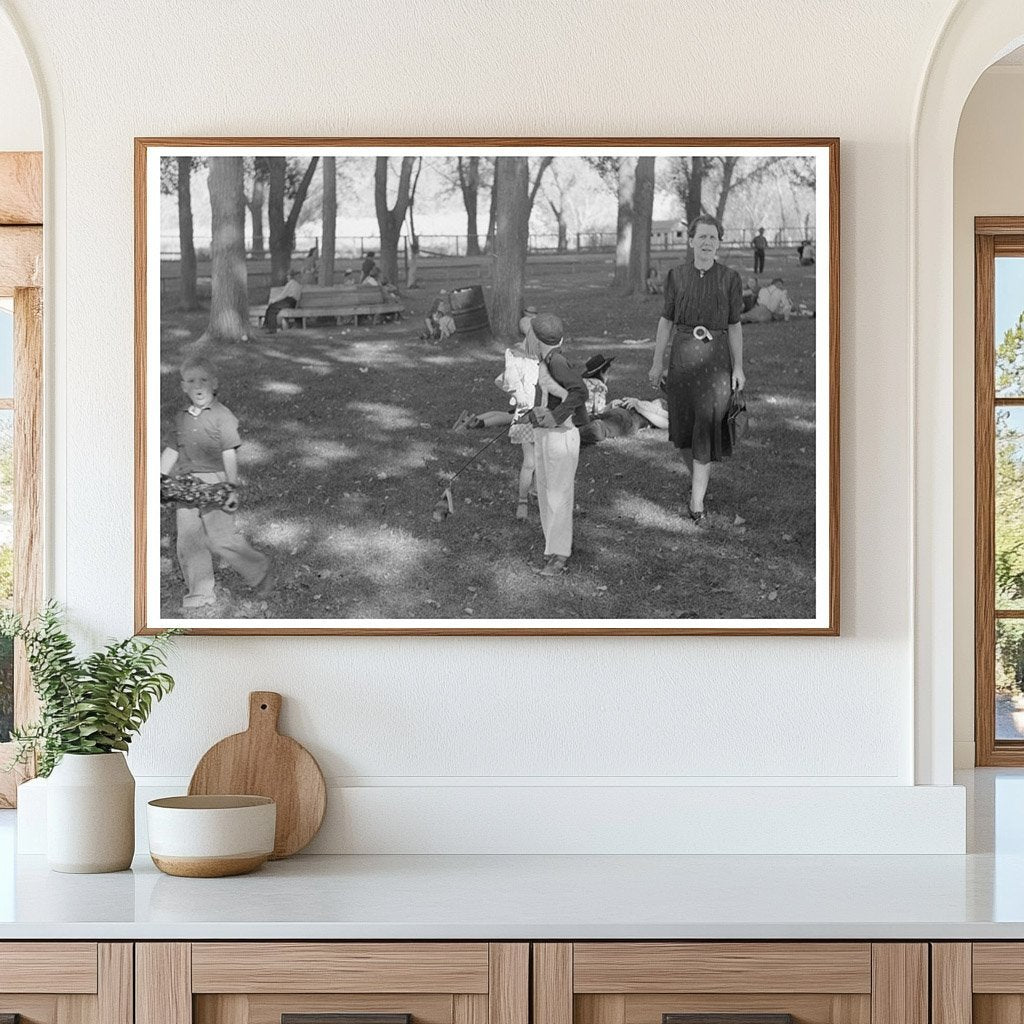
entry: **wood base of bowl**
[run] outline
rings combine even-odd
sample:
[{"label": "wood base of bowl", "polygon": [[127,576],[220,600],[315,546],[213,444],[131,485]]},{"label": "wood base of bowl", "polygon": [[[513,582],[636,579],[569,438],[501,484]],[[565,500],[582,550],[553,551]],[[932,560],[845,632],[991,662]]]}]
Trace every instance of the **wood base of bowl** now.
[{"label": "wood base of bowl", "polygon": [[151,858],[156,867],[165,873],[173,876],[201,878],[227,877],[248,873],[262,866],[268,858],[267,852],[236,857],[221,857],[201,858],[175,857],[151,854]]}]

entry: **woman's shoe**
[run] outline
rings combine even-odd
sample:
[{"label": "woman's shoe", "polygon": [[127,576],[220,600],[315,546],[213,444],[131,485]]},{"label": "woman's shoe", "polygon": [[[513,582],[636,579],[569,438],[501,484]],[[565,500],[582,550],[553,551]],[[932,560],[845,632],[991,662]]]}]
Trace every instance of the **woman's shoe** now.
[{"label": "woman's shoe", "polygon": [[567,572],[567,556],[554,555],[549,557],[545,565],[540,571],[540,576],[551,577],[555,577],[560,576]]},{"label": "woman's shoe", "polygon": [[517,501],[516,506],[515,515],[517,520],[524,521],[528,519],[528,498],[521,498]]}]

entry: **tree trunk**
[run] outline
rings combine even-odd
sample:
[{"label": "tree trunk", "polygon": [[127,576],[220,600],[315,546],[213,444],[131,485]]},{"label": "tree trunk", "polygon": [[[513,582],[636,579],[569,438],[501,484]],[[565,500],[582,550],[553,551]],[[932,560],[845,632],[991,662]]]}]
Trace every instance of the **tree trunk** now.
[{"label": "tree trunk", "polygon": [[212,299],[208,335],[213,341],[240,341],[248,336],[248,300],[244,237],[245,207],[242,157],[210,157],[209,162],[209,187],[211,206]]},{"label": "tree trunk", "polygon": [[495,224],[494,243],[495,265],[491,317],[491,325],[495,338],[511,341],[519,337],[519,321],[522,307],[528,239],[530,204],[528,159],[524,157],[498,157],[495,161]]},{"label": "tree trunk", "polygon": [[286,283],[290,267],[298,218],[316,168],[319,157],[313,156],[297,189],[287,217],[284,212],[287,170],[287,157],[267,157],[269,190],[268,213],[270,233],[271,271],[271,286],[280,286]]},{"label": "tree trunk", "polygon": [[497,201],[497,191],[495,183],[492,181],[487,232],[485,238],[485,252],[493,252],[495,231],[496,227]]},{"label": "tree trunk", "polygon": [[724,225],[724,219],[736,165],[739,159],[738,157],[725,157],[723,161],[723,172],[721,189],[716,206],[715,216],[720,225]]},{"label": "tree trunk", "polygon": [[395,205],[389,209],[387,200],[388,157],[377,157],[375,165],[375,206],[381,242],[380,264],[384,283],[398,284],[398,243],[410,200],[411,173],[417,157],[403,157]]},{"label": "tree trunk", "polygon": [[480,256],[478,229],[479,157],[472,157],[466,158],[458,157],[458,166],[459,182],[467,217],[467,247],[466,254],[470,256]]},{"label": "tree trunk", "polygon": [[655,183],[655,157],[637,157],[635,172],[632,207],[633,216],[631,245],[629,257],[629,292],[634,293],[644,293],[650,262],[650,249]]},{"label": "tree trunk", "polygon": [[336,200],[336,157],[324,157],[322,165],[323,183],[322,232],[322,244],[320,260],[319,285],[332,286],[334,282],[334,266],[335,262],[337,205]]},{"label": "tree trunk", "polygon": [[634,211],[633,204],[637,161],[637,157],[622,157],[619,162],[617,196],[618,205],[614,281],[614,286],[617,290],[628,293],[630,289],[630,257],[632,246]]},{"label": "tree trunk", "polygon": [[194,245],[192,208],[191,203],[191,156],[177,157],[177,183],[180,253],[180,308],[189,311],[198,309],[196,278],[196,257]]},{"label": "tree trunk", "polygon": [[253,180],[252,191],[252,196],[247,204],[249,209],[252,227],[252,257],[263,259],[265,252],[265,241],[263,227],[263,212],[265,200],[265,189],[263,181],[257,177]]},{"label": "tree trunk", "polygon": [[287,235],[284,211],[286,171],[286,157],[268,157],[267,161],[268,167],[268,200],[269,244],[271,259],[271,286],[276,287],[286,284],[291,259],[292,243]]},{"label": "tree trunk", "polygon": [[695,219],[703,213],[702,198],[703,184],[706,173],[706,157],[695,156],[691,158],[691,166],[685,208],[685,212],[688,229]]}]

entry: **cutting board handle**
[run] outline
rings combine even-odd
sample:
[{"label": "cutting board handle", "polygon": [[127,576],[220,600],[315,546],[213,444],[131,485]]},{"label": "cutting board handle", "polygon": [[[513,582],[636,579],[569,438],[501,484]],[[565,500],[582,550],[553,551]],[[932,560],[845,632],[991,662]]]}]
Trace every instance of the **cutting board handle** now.
[{"label": "cutting board handle", "polygon": [[249,697],[249,724],[248,728],[250,732],[277,732],[279,717],[282,705],[282,694],[270,691],[251,691]]}]

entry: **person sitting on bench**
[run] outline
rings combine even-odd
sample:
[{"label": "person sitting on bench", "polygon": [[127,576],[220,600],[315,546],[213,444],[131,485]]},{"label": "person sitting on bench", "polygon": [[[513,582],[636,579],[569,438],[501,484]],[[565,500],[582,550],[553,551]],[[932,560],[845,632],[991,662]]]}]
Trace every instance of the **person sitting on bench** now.
[{"label": "person sitting on bench", "polygon": [[271,289],[270,300],[264,315],[265,331],[270,334],[275,334],[278,329],[278,313],[285,308],[293,308],[297,307],[302,294],[302,286],[299,280],[300,273],[296,270],[291,270],[286,284],[275,289]]}]

